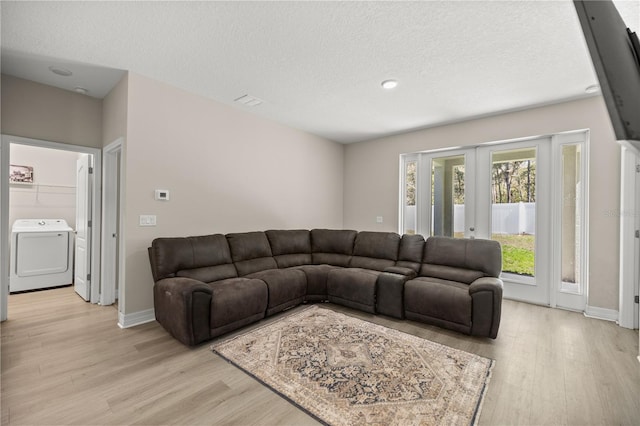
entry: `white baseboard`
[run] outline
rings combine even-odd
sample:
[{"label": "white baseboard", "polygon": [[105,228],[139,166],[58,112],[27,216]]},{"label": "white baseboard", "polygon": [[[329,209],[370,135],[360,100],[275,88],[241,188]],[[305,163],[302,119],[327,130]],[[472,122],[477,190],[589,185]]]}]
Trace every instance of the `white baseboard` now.
[{"label": "white baseboard", "polygon": [[604,320],[617,322],[619,318],[619,312],[616,310],[609,309],[591,306],[587,305],[585,309],[584,314],[586,317]]},{"label": "white baseboard", "polygon": [[139,325],[150,322],[155,320],[155,313],[154,309],[147,309],[149,310],[140,311],[128,314],[119,313],[118,320],[118,326],[123,329]]}]

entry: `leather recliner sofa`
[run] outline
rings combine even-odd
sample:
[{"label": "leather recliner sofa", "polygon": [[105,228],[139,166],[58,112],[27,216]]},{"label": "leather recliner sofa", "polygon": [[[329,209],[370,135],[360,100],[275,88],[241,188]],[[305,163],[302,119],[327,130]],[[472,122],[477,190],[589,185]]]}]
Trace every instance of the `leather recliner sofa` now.
[{"label": "leather recliner sofa", "polygon": [[154,282],[154,303],[156,319],[169,333],[186,345],[195,345],[303,303],[327,301],[367,312],[414,320],[477,336],[496,338],[500,322],[503,284],[500,279],[502,256],[500,244],[491,240],[430,237],[425,241],[421,235],[400,235],[390,232],[373,232],[346,230],[315,229],[311,230],[280,230],[155,239],[148,251]]}]

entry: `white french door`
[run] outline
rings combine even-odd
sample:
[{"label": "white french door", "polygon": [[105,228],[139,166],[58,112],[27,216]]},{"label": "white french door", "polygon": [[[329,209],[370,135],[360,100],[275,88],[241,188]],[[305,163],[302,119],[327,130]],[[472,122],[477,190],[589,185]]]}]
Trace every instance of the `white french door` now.
[{"label": "white french door", "polygon": [[[503,250],[503,271],[501,277],[504,283],[504,296],[508,298],[546,305],[550,304],[551,260],[551,202],[550,155],[551,137],[544,137],[519,142],[503,143],[476,148],[477,157],[476,236],[480,238],[493,239],[501,242]],[[517,179],[519,184],[518,189],[514,188]]]},{"label": "white french door", "polygon": [[423,189],[417,201],[417,227],[423,235],[430,235],[474,238],[474,221],[475,179],[473,178],[475,165],[475,150],[465,149],[434,153],[424,153],[419,160],[421,171],[418,175],[418,187]]},{"label": "white french door", "polygon": [[583,310],[586,303],[587,257],[586,231],[588,222],[586,179],[587,173],[586,130],[506,142],[492,143],[461,149],[416,153],[401,156],[400,233],[420,233],[426,237],[434,235],[456,237],[493,239],[501,243],[503,251],[503,280],[505,297],[532,303]]}]

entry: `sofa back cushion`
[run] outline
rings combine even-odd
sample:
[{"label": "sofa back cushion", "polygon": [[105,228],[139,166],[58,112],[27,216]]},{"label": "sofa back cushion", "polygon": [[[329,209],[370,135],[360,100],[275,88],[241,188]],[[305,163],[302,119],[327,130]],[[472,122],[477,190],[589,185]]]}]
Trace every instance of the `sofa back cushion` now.
[{"label": "sofa back cushion", "polygon": [[417,234],[413,235],[409,234],[404,234],[401,239],[398,260],[395,266],[409,268],[417,272],[420,272],[421,263],[423,256],[425,241],[422,235]]},{"label": "sofa back cushion", "polygon": [[357,234],[354,245],[353,254],[349,266],[356,268],[363,268],[381,271],[390,266],[394,266],[398,258],[399,247],[400,243],[400,237],[397,233],[389,232],[374,232],[362,231]]},{"label": "sofa back cushion", "polygon": [[469,284],[478,278],[486,276],[499,277],[502,266],[502,253],[500,244],[496,241],[480,239],[461,239],[445,237],[429,237],[426,242],[422,266],[420,270],[420,275],[461,282]]},{"label": "sofa back cushion", "polygon": [[237,273],[232,261],[230,250],[225,236],[220,234],[203,236],[172,238],[158,238],[153,241],[149,252],[154,280],[179,276],[193,278],[204,282],[208,282],[237,277]]},{"label": "sofa back cushion", "polygon": [[338,266],[348,266],[353,250],[354,242],[358,231],[349,230],[312,229],[311,235],[312,262],[315,264],[328,264]]},{"label": "sofa back cushion", "polygon": [[306,230],[267,230],[266,234],[269,241],[273,256],[279,268],[286,268],[296,266],[304,265],[312,263],[311,256],[311,240],[310,231]]},{"label": "sofa back cushion", "polygon": [[239,275],[242,276],[250,274],[254,272],[271,269],[277,269],[276,261],[274,260],[268,239],[265,233],[258,231],[259,232],[236,233],[231,233],[226,235],[229,245],[232,259]]}]

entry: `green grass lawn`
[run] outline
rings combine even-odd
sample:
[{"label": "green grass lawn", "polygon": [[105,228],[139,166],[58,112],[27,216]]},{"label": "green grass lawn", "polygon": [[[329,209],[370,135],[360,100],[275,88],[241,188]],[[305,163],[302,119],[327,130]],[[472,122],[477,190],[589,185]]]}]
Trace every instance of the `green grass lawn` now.
[{"label": "green grass lawn", "polygon": [[503,272],[509,272],[521,275],[533,276],[535,263],[535,236],[531,235],[511,235],[493,234],[492,239],[501,242],[503,253]]}]

